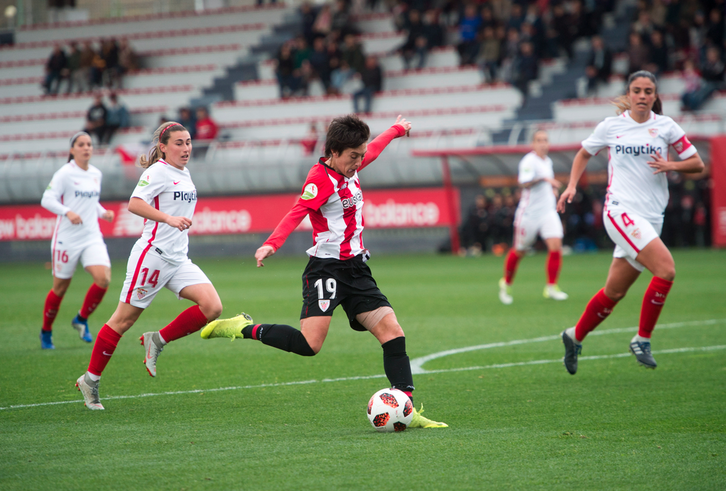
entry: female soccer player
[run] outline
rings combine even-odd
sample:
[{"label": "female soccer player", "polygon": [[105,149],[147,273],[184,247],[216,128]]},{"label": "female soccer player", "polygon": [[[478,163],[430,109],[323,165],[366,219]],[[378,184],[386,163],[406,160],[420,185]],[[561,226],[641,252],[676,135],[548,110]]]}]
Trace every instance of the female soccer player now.
[{"label": "female soccer player", "polygon": [[68,162],[55,173],[42,198],[41,205],[58,216],[51,244],[53,285],[45,300],[43,323],[40,337],[42,349],[54,349],[52,338],[52,326],[63,298],[70,284],[79,260],[83,266],[92,276],[93,282],[86,295],[80,310],[71,322],[82,340],[89,343],[93,341],[88,325],[87,319],[101,302],[107,290],[111,278],[110,261],[98,222],[99,217],[110,222],[114,220],[114,212],[103,208],[99,202],[102,177],[101,171],[89,163],[93,150],[91,137],[85,132],[78,132],[71,138]]},{"label": "female soccer player", "polygon": [[[333,119],[329,127],[325,147],[325,155],[309,172],[297,203],[278,225],[270,237],[256,252],[257,267],[262,267],[264,259],[274,254],[303,219],[309,215],[313,226],[314,245],[306,253],[311,257],[303,275],[303,302],[300,331],[288,325],[270,324],[255,324],[247,315],[211,322],[200,334],[205,339],[216,337],[250,338],[282,350],[305,356],[314,356],[320,351],[327,335],[333,312],[338,305],[342,305],[354,330],[371,332],[382,345],[385,372],[392,386],[406,392],[410,398],[414,389],[409,359],[406,353],[404,333],[388,300],[378,288],[366,263],[370,256],[362,241],[364,202],[358,172],[374,161],[391,141],[408,133],[412,125],[399,115],[394,125],[368,144],[370,133],[368,125],[353,115]],[[421,411],[415,411],[411,427],[447,427],[445,423],[435,422],[421,416]]]},{"label": "female soccer player", "polygon": [[[641,309],[639,330],[628,347],[642,366],[655,369],[657,365],[652,355],[650,338],[675,277],[675,264],[670,252],[659,237],[668,196],[666,172],[698,173],[703,171],[704,165],[696,149],[688,140],[683,129],[670,118],[663,115],[654,75],[646,70],[630,74],[625,95],[616,100],[618,117],[608,117],[597,126],[592,135],[582,142],[582,147],[574,158],[569,184],[558,201],[558,211],[562,212],[576,194],[576,185],[584,171],[590,157],[607,147],[609,151],[609,182],[603,214],[607,233],[615,244],[614,256],[605,285],[590,301],[576,326],[565,330],[561,334],[565,349],[564,364],[569,373],[574,375],[577,370],[577,357],[581,352],[583,339],[605,319],[646,267],[654,275],[645,293]],[[673,147],[681,161],[667,161],[669,146]]]},{"label": "female soccer player", "polygon": [[187,168],[192,146],[189,132],[178,122],[166,122],[155,131],[153,138],[155,145],[148,158],[142,157],[141,165],[145,170],[132,194],[128,207],[129,211],[146,219],[142,235],[133,248],[128,261],[126,278],[122,289],[118,306],[111,318],[98,333],[87,372],[78,378],[76,385],[83,395],[86,406],[93,410],[103,410],[98,393],[99,380],[121,337],[135,322],[164,286],[181,298],[192,300],[196,305],[187,309],[159,332],[145,332],[140,339],[145,349],[144,363],[149,374],[155,378],[157,358],[167,343],[197,331],[222,313],[222,305],[216,290],[201,269],[188,259],[188,234],[197,201],[197,193]]},{"label": "female soccer player", "polygon": [[534,133],[532,140],[533,151],[525,155],[519,164],[519,173],[518,180],[523,189],[522,194],[515,216],[513,247],[505,259],[504,276],[499,282],[499,298],[504,305],[512,304],[511,286],[519,263],[525,252],[534,242],[539,234],[548,248],[547,271],[548,280],[543,293],[544,297],[555,300],[566,300],[569,296],[560,290],[557,283],[561,267],[563,227],[556,209],[556,199],[561,183],[554,179],[553,162],[548,156],[549,144],[547,132],[542,129]]}]

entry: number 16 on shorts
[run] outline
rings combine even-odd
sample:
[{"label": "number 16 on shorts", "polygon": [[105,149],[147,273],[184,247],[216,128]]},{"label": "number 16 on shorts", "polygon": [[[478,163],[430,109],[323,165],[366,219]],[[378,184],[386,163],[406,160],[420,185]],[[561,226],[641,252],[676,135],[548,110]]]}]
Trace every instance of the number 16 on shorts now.
[{"label": "number 16 on shorts", "polygon": [[318,295],[318,306],[322,312],[326,312],[329,308],[331,304],[331,300],[335,299],[337,286],[336,280],[332,278],[325,279],[321,278],[315,281],[314,286],[316,288]]}]

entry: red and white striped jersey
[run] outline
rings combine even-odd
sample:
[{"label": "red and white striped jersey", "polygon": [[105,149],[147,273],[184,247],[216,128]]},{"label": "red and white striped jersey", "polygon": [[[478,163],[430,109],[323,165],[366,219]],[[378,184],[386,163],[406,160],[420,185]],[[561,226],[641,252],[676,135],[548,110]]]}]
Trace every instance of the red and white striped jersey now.
[{"label": "red and white striped jersey", "polygon": [[[361,235],[364,227],[362,210],[364,203],[358,173],[349,179],[338,173],[324,163],[327,159],[321,158],[308,174],[301,195],[293,209],[285,216],[265,243],[277,250],[305,216],[309,215],[313,229],[314,246],[307,250],[307,255],[323,258],[347,260],[366,251]],[[404,135],[406,130],[400,125],[394,125],[368,144],[367,151],[359,170],[363,169],[377,158],[380,153],[393,139]]]},{"label": "red and white striped jersey", "polygon": [[[99,226],[98,219],[106,210],[99,204],[102,176],[101,171],[89,163],[88,170],[84,170],[76,165],[76,161],[72,160],[57,170],[43,195],[41,205],[48,210],[58,215],[53,241],[60,240],[68,248],[82,245],[92,241],[102,241],[103,237]],[[80,216],[83,224],[73,225],[65,215],[68,211],[72,211]]]},{"label": "red and white striped jersey", "polygon": [[[144,171],[130,198],[139,198],[159,210],[171,216],[181,216],[192,219],[197,201],[197,192],[187,168],[180,170],[160,159]],[[187,259],[188,245],[188,229],[181,231],[177,228],[147,219],[144,224],[143,234],[137,242],[149,248],[149,252],[158,255],[171,264],[180,264]]]},{"label": "red and white striped jersey", "polygon": [[629,110],[616,117],[610,117],[599,123],[592,134],[582,142],[582,147],[593,156],[605,147],[609,148],[609,161],[608,165],[609,181],[605,205],[613,204],[638,213],[647,220],[661,220],[668,201],[668,189],[666,173],[654,174],[654,170],[648,165],[652,155],[658,153],[667,160],[669,146],[672,146],[681,159],[686,159],[696,154],[697,150],[687,138],[683,129],[669,117],[651,113],[649,120],[643,123],[638,123],[631,118]]}]

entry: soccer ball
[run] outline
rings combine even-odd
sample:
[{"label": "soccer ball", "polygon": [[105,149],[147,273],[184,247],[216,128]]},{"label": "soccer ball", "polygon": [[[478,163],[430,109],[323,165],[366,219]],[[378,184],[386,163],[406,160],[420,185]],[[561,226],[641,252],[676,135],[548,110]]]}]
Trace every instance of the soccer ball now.
[{"label": "soccer ball", "polygon": [[373,427],[380,432],[397,432],[404,431],[411,423],[413,416],[413,407],[411,401],[407,395],[399,389],[381,389],[373,395],[369,401],[367,411],[368,417]]}]

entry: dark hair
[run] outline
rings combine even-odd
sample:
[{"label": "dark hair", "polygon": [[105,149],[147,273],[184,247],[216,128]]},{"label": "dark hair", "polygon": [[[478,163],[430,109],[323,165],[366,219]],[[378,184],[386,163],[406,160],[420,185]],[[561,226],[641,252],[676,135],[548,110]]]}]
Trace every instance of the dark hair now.
[{"label": "dark hair", "polygon": [[185,131],[189,131],[182,125],[174,121],[161,124],[154,133],[153,136],[152,142],[154,146],[149,153],[148,158],[142,155],[140,158],[139,165],[143,168],[148,168],[159,160],[166,157],[160,148],[160,144],[168,144],[172,132]]},{"label": "dark hair", "polygon": [[[91,138],[88,133],[84,131],[80,131],[73,135],[70,140],[70,148],[72,149],[75,143],[80,136],[87,136]],[[70,150],[67,162],[69,162],[74,159],[74,156]],[[91,145],[93,144],[91,139]]]},{"label": "dark hair", "polygon": [[370,131],[369,126],[354,114],[349,115],[336,118],[330,123],[326,137],[325,150],[325,157],[330,158],[334,152],[340,154],[348,148],[356,148],[367,142],[370,137]]},{"label": "dark hair", "polygon": [[625,93],[626,95],[618,96],[613,102],[617,109],[616,113],[619,115],[630,109],[630,103],[627,96],[630,90],[630,87],[633,81],[639,78],[646,78],[653,82],[655,86],[656,99],[655,100],[652,109],[653,112],[659,115],[663,115],[662,103],[658,95],[658,84],[655,75],[648,71],[644,70],[633,72],[628,78]]}]

